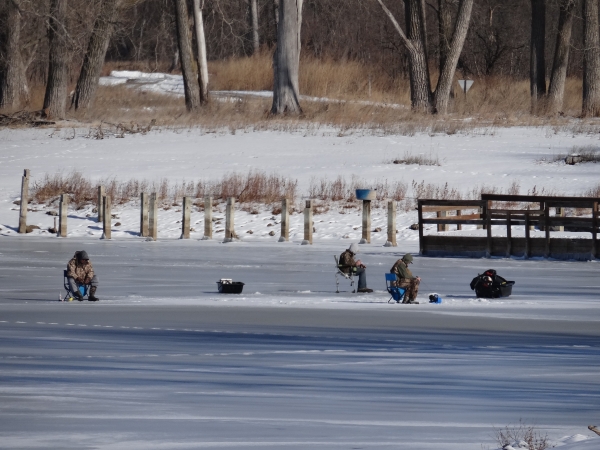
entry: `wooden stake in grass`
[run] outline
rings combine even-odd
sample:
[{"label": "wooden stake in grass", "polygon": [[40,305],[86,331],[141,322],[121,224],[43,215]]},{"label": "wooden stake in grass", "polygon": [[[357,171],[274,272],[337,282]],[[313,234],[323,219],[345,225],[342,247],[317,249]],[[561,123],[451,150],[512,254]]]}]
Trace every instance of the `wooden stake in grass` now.
[{"label": "wooden stake in grass", "polygon": [[140,196],[140,237],[147,237],[149,234],[149,215],[148,217],[149,201],[148,194],[142,192]]},{"label": "wooden stake in grass", "polygon": [[281,222],[281,235],[278,242],[289,242],[289,199],[283,197],[282,201]]},{"label": "wooden stake in grass", "polygon": [[61,194],[60,198],[59,211],[60,209],[59,218],[59,226],[58,237],[67,237],[67,214],[68,208],[69,198],[67,194]]},{"label": "wooden stake in grass", "polygon": [[29,184],[29,179],[30,173],[29,169],[25,169],[22,181],[20,207],[19,225],[18,232],[21,233],[26,233],[27,223],[27,210],[28,206]]},{"label": "wooden stake in grass", "polygon": [[190,239],[190,225],[191,203],[191,197],[183,197],[182,214],[182,230],[181,239]]},{"label": "wooden stake in grass", "polygon": [[157,195],[155,192],[151,194],[149,202],[149,230],[148,234],[151,239],[155,241],[157,240]]},{"label": "wooden stake in grass", "polygon": [[204,233],[203,240],[207,240],[212,239],[212,209],[213,197],[207,196],[204,200]]},{"label": "wooden stake in grass", "polygon": [[304,239],[301,245],[312,245],[313,241],[313,200],[307,200],[306,205],[304,211]]},{"label": "wooden stake in grass", "polygon": [[105,195],[102,202],[103,210],[103,232],[102,239],[111,240],[111,222],[112,218],[111,209],[111,197]]},{"label": "wooden stake in grass", "polygon": [[393,200],[388,200],[388,217],[387,236],[387,240],[384,246],[389,247],[397,247],[396,234],[396,202]]},{"label": "wooden stake in grass", "polygon": [[103,198],[105,195],[105,187],[103,186],[98,186],[97,201],[97,211],[98,217],[97,222],[102,224],[103,220]]},{"label": "wooden stake in grass", "polygon": [[235,209],[234,211],[235,203],[235,197],[229,197],[227,201],[226,212],[225,238],[223,242],[231,242],[235,239],[236,235],[234,229],[234,221]]},{"label": "wooden stake in grass", "polygon": [[359,244],[371,243],[371,200],[363,200],[362,228],[362,238]]}]

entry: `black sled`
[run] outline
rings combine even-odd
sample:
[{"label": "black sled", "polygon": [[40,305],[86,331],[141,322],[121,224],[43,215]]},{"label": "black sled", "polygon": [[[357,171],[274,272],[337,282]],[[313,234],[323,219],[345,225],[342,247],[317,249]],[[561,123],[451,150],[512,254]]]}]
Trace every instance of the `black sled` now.
[{"label": "black sled", "polygon": [[475,290],[477,297],[484,298],[494,298],[507,297],[512,294],[512,288],[516,281],[509,281],[498,275],[494,269],[490,269],[481,274],[480,274],[471,281],[470,286],[472,290]]}]

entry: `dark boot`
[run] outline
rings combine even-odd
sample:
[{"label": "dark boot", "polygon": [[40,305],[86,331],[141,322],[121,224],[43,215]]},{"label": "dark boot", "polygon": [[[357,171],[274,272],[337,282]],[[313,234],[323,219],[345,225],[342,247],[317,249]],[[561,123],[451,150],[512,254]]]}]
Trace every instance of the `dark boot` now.
[{"label": "dark boot", "polygon": [[78,290],[77,289],[74,293],[74,297],[79,301],[83,301],[83,297],[80,291]]},{"label": "dark boot", "polygon": [[99,301],[99,297],[98,299],[95,295],[97,287],[96,286],[92,286],[90,289],[89,295],[88,298],[89,301]]}]

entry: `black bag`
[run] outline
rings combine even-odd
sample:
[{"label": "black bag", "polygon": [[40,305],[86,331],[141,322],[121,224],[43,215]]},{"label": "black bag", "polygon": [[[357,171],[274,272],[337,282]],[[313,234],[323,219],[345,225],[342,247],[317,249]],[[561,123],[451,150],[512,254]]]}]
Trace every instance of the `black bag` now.
[{"label": "black bag", "polygon": [[473,291],[474,289],[477,296],[483,298],[492,298],[507,297],[511,295],[512,291],[512,286],[516,283],[513,281],[509,281],[498,275],[495,269],[488,269],[482,274],[480,274],[471,281],[470,286]]}]

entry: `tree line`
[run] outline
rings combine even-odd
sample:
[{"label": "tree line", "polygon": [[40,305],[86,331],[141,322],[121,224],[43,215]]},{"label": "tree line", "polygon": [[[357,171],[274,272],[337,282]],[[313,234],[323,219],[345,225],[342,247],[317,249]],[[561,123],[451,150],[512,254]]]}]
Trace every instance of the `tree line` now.
[{"label": "tree line", "polygon": [[247,56],[263,51],[273,51],[273,114],[292,114],[300,112],[298,73],[301,52],[320,58],[358,61],[386,72],[392,77],[403,77],[410,80],[411,107],[417,111],[442,114],[447,113],[457,70],[461,77],[506,77],[530,80],[532,114],[560,114],[562,107],[566,78],[570,76],[582,78],[582,116],[600,116],[600,52],[598,0],[170,0],[0,0],[0,110],[15,110],[28,106],[31,84],[45,85],[43,112],[50,117],[64,117],[68,109],[83,110],[92,107],[102,68],[106,61],[119,62],[151,71],[182,71],[184,82],[186,107],[190,112],[200,108],[209,98],[208,61]]}]

